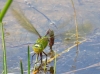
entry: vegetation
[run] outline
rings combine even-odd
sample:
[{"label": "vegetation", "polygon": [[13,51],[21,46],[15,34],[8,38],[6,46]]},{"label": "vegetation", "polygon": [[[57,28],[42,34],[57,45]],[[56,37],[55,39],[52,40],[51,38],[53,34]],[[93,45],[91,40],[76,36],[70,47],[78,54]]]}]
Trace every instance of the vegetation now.
[{"label": "vegetation", "polygon": [[8,0],[3,9],[1,10],[0,15],[0,26],[2,34],[2,43],[3,55],[3,74],[7,74],[7,65],[6,54],[6,50],[5,41],[4,30],[2,21],[7,11],[11,4],[13,0]]}]

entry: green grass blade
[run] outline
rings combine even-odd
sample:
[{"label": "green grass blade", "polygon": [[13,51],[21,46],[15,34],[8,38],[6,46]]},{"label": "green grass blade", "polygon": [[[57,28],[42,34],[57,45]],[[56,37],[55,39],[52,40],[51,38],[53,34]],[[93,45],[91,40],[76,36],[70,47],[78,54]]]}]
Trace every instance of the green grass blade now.
[{"label": "green grass blade", "polygon": [[3,9],[1,10],[0,15],[0,20],[1,22],[3,18],[7,11],[13,0],[7,0],[7,1]]},{"label": "green grass blade", "polygon": [[[39,36],[40,38],[41,36],[36,29],[30,22],[21,10],[23,9],[20,9],[21,7],[20,8],[18,4],[13,2],[13,5],[11,7],[11,11],[13,15],[16,19],[20,25],[28,31]],[[16,4],[17,4],[17,5],[16,6]]]},{"label": "green grass blade", "polygon": [[30,74],[30,49],[28,45],[28,74]]},{"label": "green grass blade", "polygon": [[4,30],[3,25],[1,21],[0,20],[0,24],[2,33],[2,43],[3,55],[3,66],[4,74],[7,74],[7,67],[6,54],[6,48],[5,43]]},{"label": "green grass blade", "polygon": [[20,60],[20,64],[21,74],[25,74],[23,72],[23,67],[22,60]]},{"label": "green grass blade", "polygon": [[1,10],[0,15],[0,29],[2,33],[2,43],[3,55],[3,74],[7,74],[7,65],[6,54],[6,50],[5,41],[4,30],[3,26],[2,21],[7,11],[13,0],[8,0],[5,5],[3,9]]},{"label": "green grass blade", "polygon": [[54,67],[54,74],[56,74],[56,55],[57,55],[55,50],[55,56]]}]

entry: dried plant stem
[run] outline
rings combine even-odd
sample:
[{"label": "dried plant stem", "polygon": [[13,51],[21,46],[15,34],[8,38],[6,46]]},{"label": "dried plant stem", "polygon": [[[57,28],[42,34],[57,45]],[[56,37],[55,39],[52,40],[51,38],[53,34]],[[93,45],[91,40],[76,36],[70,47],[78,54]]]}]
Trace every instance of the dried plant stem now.
[{"label": "dried plant stem", "polygon": [[75,9],[73,0],[71,0],[74,11],[74,16],[76,29],[76,40],[77,40],[76,44],[78,44],[78,26],[76,14],[76,10]]}]

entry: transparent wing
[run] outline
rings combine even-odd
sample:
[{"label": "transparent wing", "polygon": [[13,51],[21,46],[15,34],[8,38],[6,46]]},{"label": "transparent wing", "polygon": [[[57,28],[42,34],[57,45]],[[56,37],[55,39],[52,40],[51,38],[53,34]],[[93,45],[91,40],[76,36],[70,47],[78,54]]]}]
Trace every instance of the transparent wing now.
[{"label": "transparent wing", "polygon": [[[74,25],[75,26],[74,24],[71,25],[70,23],[69,26],[67,22],[67,24],[65,23],[61,24],[58,26],[58,33],[59,34],[55,35],[55,39],[59,39],[62,43],[66,45],[70,44],[74,44],[76,40],[76,33]],[[88,22],[86,22],[84,23],[79,25],[78,28],[78,40],[81,41],[85,39],[91,32],[93,29],[92,24]],[[66,27],[66,31],[65,29]],[[66,26],[65,27],[65,25],[66,25]],[[71,28],[70,29],[70,27],[71,27]],[[64,30],[63,31],[63,29],[64,29]],[[62,31],[59,31],[60,30]]]},{"label": "transparent wing", "polygon": [[23,28],[24,28],[30,32],[39,36],[40,38],[41,36],[36,29],[30,22],[26,17],[23,12],[22,12],[20,7],[18,6],[17,1],[15,4],[14,1],[11,7],[11,10],[13,15]]}]

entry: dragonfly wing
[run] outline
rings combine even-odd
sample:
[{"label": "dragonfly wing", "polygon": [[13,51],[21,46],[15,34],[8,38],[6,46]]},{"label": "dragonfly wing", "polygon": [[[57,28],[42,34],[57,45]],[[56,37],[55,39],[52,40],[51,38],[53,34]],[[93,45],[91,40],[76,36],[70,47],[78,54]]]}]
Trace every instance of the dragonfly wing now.
[{"label": "dragonfly wing", "polygon": [[13,15],[23,28],[24,28],[30,32],[39,36],[40,38],[41,36],[36,29],[30,22],[26,17],[22,11],[21,10],[19,6],[18,7],[18,3],[17,6],[14,2],[13,5],[11,7],[11,11]]},{"label": "dragonfly wing", "polygon": [[[72,27],[74,28],[70,28],[68,31],[67,28],[65,32],[65,30],[62,32],[58,31],[60,32],[56,35],[55,36],[55,40],[56,38],[58,42],[59,41],[65,44],[65,45],[68,44],[66,45],[70,44],[68,45],[73,44],[75,43],[77,39],[76,38],[76,34],[75,27]],[[91,33],[93,29],[92,24],[88,22],[85,22],[85,23],[78,26],[78,40],[81,41],[85,39],[87,35]],[[64,29],[59,27],[59,30],[63,30]],[[66,25],[65,28],[70,26],[71,25]],[[63,25],[65,25],[64,23]],[[73,26],[74,26],[74,25],[73,24]]]}]

